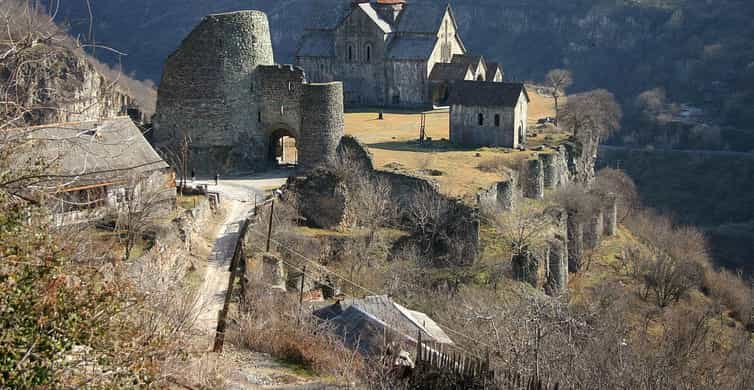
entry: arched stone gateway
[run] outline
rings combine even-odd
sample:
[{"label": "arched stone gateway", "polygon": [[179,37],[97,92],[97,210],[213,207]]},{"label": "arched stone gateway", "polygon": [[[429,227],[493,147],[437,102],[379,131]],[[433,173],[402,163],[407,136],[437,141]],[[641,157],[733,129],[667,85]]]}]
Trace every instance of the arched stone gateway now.
[{"label": "arched stone gateway", "polygon": [[299,152],[302,167],[306,169],[334,161],[335,147],[343,134],[343,94],[342,83],[308,84],[303,69],[290,65],[274,65],[268,21],[264,13],[257,11],[241,11],[228,13],[209,15],[185,38],[181,45],[167,60],[158,92],[157,112],[154,121],[156,145],[162,149],[176,150],[184,139],[189,140],[189,168],[201,174],[259,171],[267,168],[275,161],[289,162],[291,156],[286,154],[285,141]]},{"label": "arched stone gateway", "polygon": [[279,128],[270,132],[268,139],[268,145],[267,160],[271,166],[283,166],[298,165],[298,138],[296,133],[286,128]]}]

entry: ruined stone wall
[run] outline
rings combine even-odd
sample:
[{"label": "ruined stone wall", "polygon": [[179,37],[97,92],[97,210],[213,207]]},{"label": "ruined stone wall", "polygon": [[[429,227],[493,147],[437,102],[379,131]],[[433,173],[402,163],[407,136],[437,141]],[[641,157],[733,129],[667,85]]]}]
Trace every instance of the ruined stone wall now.
[{"label": "ruined stone wall", "polygon": [[564,148],[558,147],[551,153],[543,153],[539,155],[540,160],[542,160],[544,179],[544,187],[548,189],[556,189],[562,187],[570,182],[567,159]]},{"label": "ruined stone wall", "polygon": [[302,169],[307,170],[318,166],[331,165],[335,162],[337,148],[344,134],[343,93],[343,85],[339,82],[308,84],[304,85],[301,105],[302,109],[301,120],[301,135],[299,141],[299,164]]},{"label": "ruined stone wall", "polygon": [[487,189],[479,192],[477,195],[477,201],[480,207],[487,207],[491,206],[495,209],[504,210],[510,210],[514,205],[515,193],[516,187],[515,180],[512,178],[508,180],[499,182]]},{"label": "ruined stone wall", "polygon": [[158,93],[158,97],[154,139],[157,144],[175,147],[185,133],[191,141],[190,167],[201,173],[212,173],[232,169],[255,169],[254,156],[246,151],[259,130],[257,115],[259,108],[255,99],[254,70],[260,65],[272,65],[274,61],[267,18],[264,13],[257,11],[243,11],[232,13],[209,15],[186,37],[179,48],[167,59]]},{"label": "ruined stone wall", "polygon": [[524,161],[525,166],[523,170],[525,179],[521,181],[524,197],[534,199],[544,199],[544,177],[542,160],[538,158],[534,158]]}]

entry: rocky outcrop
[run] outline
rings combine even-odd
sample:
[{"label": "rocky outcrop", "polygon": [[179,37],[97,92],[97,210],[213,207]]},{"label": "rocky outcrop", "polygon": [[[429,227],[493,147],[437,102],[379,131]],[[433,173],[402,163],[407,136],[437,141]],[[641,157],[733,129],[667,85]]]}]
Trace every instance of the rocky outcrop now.
[{"label": "rocky outcrop", "polygon": [[[109,80],[99,72],[84,54],[68,48],[54,48],[41,44],[24,62],[23,69],[15,83],[14,92],[22,105],[34,108],[24,116],[24,122],[29,125],[39,125],[55,123],[91,121],[131,114],[137,121],[143,118],[135,100],[114,80]],[[0,82],[8,83],[0,74]]]}]

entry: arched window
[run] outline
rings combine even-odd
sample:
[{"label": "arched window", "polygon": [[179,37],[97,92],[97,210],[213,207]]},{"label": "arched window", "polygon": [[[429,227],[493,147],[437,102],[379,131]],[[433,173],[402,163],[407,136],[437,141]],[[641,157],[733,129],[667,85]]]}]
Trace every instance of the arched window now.
[{"label": "arched window", "polygon": [[347,59],[349,62],[353,61],[353,48],[350,44],[347,49]]},{"label": "arched window", "polygon": [[500,127],[500,116],[499,114],[495,114],[494,119],[494,124],[496,127]]},{"label": "arched window", "polygon": [[484,124],[484,115],[481,113],[479,113],[478,116],[478,124],[479,126],[483,126]]},{"label": "arched window", "polygon": [[371,44],[366,44],[365,47],[365,61],[366,63],[370,63],[371,61],[372,48]]}]

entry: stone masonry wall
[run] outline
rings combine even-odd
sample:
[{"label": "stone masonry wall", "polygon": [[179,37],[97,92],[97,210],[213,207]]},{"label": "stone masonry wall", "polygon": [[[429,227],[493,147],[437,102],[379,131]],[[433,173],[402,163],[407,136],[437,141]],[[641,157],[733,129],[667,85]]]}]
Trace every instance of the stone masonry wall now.
[{"label": "stone masonry wall", "polygon": [[339,82],[311,84],[305,84],[302,98],[301,135],[299,141],[299,163],[302,169],[306,170],[322,165],[329,165],[334,163],[338,146],[344,134],[343,93],[343,84]]},{"label": "stone masonry wall", "polygon": [[300,165],[305,170],[334,161],[337,146],[343,134],[343,88],[341,83],[307,84],[303,69],[289,65],[274,65],[269,26],[266,15],[258,11],[240,11],[229,13],[209,15],[193,30],[166,62],[163,78],[159,88],[154,140],[157,145],[178,152],[183,139],[189,139],[189,168],[201,174],[258,171],[267,167],[274,159],[274,150],[270,144],[283,136],[296,137]]},{"label": "stone masonry wall", "polygon": [[253,71],[260,65],[272,65],[274,61],[267,18],[264,13],[257,11],[243,11],[232,13],[209,15],[186,37],[179,48],[167,59],[158,93],[154,140],[159,145],[174,147],[182,140],[184,132],[191,140],[191,149],[198,151],[190,156],[190,166],[201,173],[213,173],[218,170],[254,168],[253,158],[243,152],[258,130],[257,117],[258,110],[254,92]]}]

